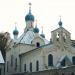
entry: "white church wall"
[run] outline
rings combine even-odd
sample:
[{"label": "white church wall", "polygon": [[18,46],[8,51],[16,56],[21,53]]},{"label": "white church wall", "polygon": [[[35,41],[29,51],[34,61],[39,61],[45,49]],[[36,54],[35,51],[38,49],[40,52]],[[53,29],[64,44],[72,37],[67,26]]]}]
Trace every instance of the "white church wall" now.
[{"label": "white church wall", "polygon": [[25,44],[20,44],[17,46],[19,53],[20,54],[21,54],[29,51],[35,48],[35,47],[32,43],[31,45]]},{"label": "white church wall", "polygon": [[[48,68],[51,69],[53,67],[56,68],[56,66],[59,63],[59,61],[63,56],[68,56],[71,62],[71,64],[70,65],[72,65],[72,57],[75,56],[75,53],[72,53],[72,51],[71,50],[72,50],[72,49],[69,51],[69,49],[67,49],[63,51],[61,49],[59,49],[52,46],[52,47],[49,47],[49,48],[47,47],[47,48],[44,48],[44,55],[46,56],[44,58],[45,58],[44,60],[45,60],[45,66],[46,66],[46,68]],[[53,55],[53,66],[50,67],[48,66],[48,55],[51,54]],[[71,52],[70,52],[71,51]]]},{"label": "white church wall", "polygon": [[26,71],[30,72],[30,68],[29,70],[30,65],[29,67],[30,62],[32,62],[32,70],[33,72],[36,71],[36,62],[38,59],[39,63],[39,69],[40,71],[43,70],[43,64],[42,59],[41,50],[39,49],[37,50],[31,51],[27,53],[25,53],[22,57],[21,55],[21,60],[22,64],[21,65],[22,71],[24,71],[24,64],[28,65],[26,67]]},{"label": "white church wall", "polygon": [[41,46],[45,44],[44,40],[40,37],[35,37],[32,42],[32,45],[33,43],[36,47],[37,41],[40,45]]},{"label": "white church wall", "polygon": [[[7,50],[6,55],[6,61],[5,65],[6,63],[5,68],[6,68],[5,71],[5,75],[9,75],[10,73],[10,61],[11,49],[9,50]],[[8,70],[7,72],[7,68],[8,66]],[[7,64],[8,64],[8,65],[7,66]]]}]

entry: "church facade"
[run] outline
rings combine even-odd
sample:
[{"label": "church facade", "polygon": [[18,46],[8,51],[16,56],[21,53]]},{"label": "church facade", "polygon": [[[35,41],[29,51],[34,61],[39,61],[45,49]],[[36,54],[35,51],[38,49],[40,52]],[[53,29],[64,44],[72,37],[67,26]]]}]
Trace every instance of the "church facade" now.
[{"label": "church facade", "polygon": [[18,33],[19,33],[16,27],[15,28],[14,32],[13,30],[14,38],[15,39],[10,39],[8,42],[7,47],[8,45],[6,52],[6,57],[5,70],[5,74],[8,75],[15,74],[21,72],[34,72],[47,70],[67,67],[75,65],[75,41],[73,40],[71,40],[71,35],[69,31],[67,31],[64,27],[63,29],[61,18],[60,20],[58,24],[59,24],[59,28],[56,29],[51,32],[51,37],[50,41],[47,41],[45,38],[45,36],[43,32],[41,33],[43,34],[39,34],[39,30],[37,26],[37,23],[35,27],[34,28],[34,23],[35,19],[31,12],[31,5],[30,3],[29,12],[25,17],[26,25],[26,26],[24,30],[24,32],[18,39]]}]

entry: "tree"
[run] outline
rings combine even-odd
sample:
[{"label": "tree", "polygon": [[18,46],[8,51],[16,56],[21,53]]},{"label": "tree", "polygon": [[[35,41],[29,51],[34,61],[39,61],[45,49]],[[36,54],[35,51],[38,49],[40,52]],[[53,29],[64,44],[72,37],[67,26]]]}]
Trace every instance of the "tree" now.
[{"label": "tree", "polygon": [[10,38],[10,34],[7,32],[3,33],[0,33],[0,49],[2,53],[4,59],[5,61],[6,54],[6,50],[7,42],[9,39]]}]

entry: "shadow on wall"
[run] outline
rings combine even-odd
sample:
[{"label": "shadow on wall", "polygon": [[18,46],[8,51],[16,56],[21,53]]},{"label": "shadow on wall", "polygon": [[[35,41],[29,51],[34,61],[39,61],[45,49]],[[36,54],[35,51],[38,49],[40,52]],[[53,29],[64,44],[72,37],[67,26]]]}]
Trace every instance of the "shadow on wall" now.
[{"label": "shadow on wall", "polygon": [[57,69],[46,70],[44,71],[32,72],[27,72],[14,74],[12,75],[75,75],[75,66],[70,66],[72,67],[65,67]]}]

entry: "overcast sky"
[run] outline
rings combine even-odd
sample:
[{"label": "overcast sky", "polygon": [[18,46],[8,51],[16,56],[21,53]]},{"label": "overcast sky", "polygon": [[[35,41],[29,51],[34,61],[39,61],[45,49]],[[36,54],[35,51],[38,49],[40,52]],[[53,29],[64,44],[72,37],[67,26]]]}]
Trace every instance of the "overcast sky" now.
[{"label": "overcast sky", "polygon": [[[60,19],[59,15],[60,17],[61,15],[61,19],[63,23],[63,27],[68,30],[71,34],[71,38],[74,39],[75,39],[75,0],[0,0],[0,32],[5,31],[9,31],[7,32],[11,33],[11,37],[12,35],[12,33],[15,27],[15,22],[17,23],[17,27],[19,31],[19,37],[22,34],[26,25],[25,22],[25,16],[28,12],[29,11],[29,7],[28,3],[31,2],[32,4],[32,13],[35,17],[36,20],[37,18],[37,23],[39,30],[40,28],[40,34],[41,32],[41,28],[43,25],[43,31],[45,35],[48,40],[50,39],[50,34],[51,36],[50,32],[59,27],[58,22]],[[35,26],[35,23],[34,24]]]}]

